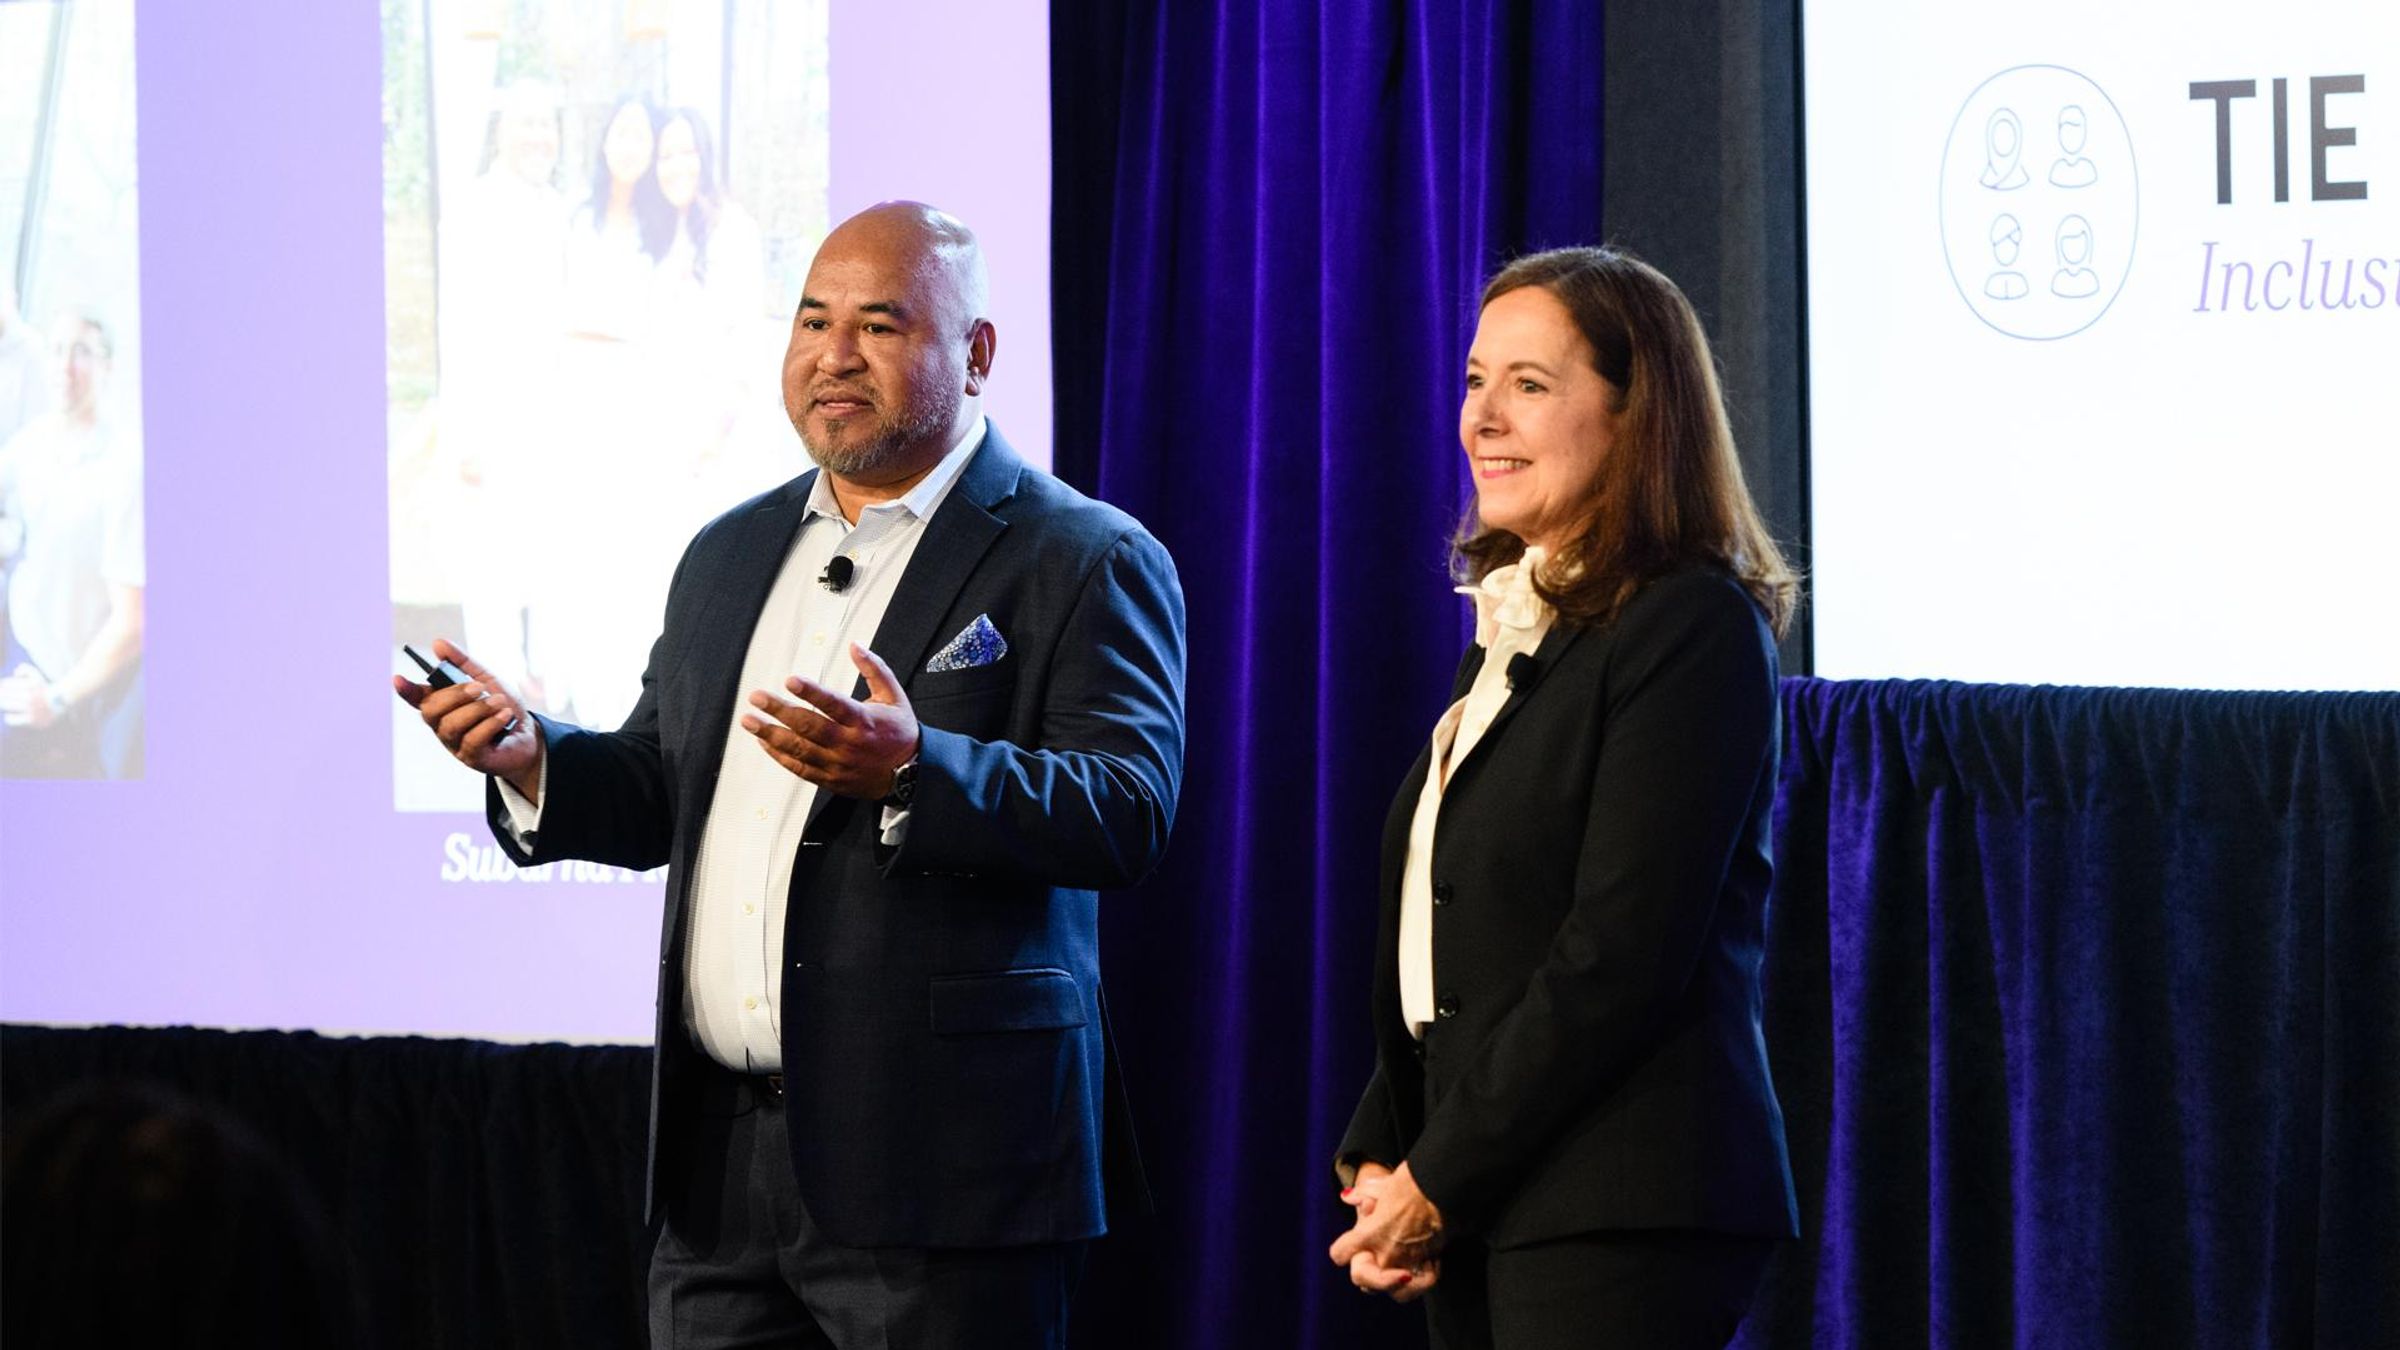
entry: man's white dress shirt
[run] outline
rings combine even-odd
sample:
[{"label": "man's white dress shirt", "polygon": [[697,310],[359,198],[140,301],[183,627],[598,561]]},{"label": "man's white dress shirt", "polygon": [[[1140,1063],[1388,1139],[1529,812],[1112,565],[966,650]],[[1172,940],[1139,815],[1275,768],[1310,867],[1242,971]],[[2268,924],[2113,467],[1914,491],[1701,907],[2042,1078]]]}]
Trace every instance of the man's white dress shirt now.
[{"label": "man's white dress shirt", "polygon": [[[694,1044],[729,1069],[754,1074],[780,1071],[780,977],[785,915],[794,862],[818,789],[775,762],[740,724],[751,690],[766,690],[792,700],[783,683],[794,674],[845,694],[857,675],[848,644],[869,645],[931,517],[947,496],[986,431],[980,416],[930,473],[904,497],[863,508],[855,525],[845,522],[826,473],[818,472],[802,524],[749,639],[736,706],[726,710],[722,760],[690,887],[684,994],[684,1021]],[[499,788],[521,846],[530,847],[539,823],[539,809],[503,780]],[[855,570],[848,586],[836,593],[818,580],[836,554],[852,559]],[[896,842],[906,813],[886,809],[882,823],[886,842]],[[537,789],[547,797],[547,759]]]}]

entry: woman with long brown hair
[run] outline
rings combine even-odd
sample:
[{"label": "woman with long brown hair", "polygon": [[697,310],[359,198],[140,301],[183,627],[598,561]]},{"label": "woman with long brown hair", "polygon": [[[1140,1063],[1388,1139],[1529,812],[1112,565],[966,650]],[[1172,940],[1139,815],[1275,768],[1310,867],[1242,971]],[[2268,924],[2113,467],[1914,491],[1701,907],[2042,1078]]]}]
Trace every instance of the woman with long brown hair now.
[{"label": "woman with long brown hair", "polygon": [[1520,258],[1488,283],[1467,365],[1459,428],[1478,496],[1455,553],[1478,623],[1448,706],[1396,799],[1385,829],[1373,1006],[1378,1065],[1336,1159],[1355,1223],[1330,1252],[1361,1290],[1426,1300],[1436,1347],[1722,1346],[1737,1328],[1775,1244],[1798,1228],[1783,1130],[1761,1032],[1760,989],[1778,717],[1775,637],[1787,624],[1798,590],[1745,488],[1705,335],[1687,300],[1661,273],[1620,250],[1577,247]]}]

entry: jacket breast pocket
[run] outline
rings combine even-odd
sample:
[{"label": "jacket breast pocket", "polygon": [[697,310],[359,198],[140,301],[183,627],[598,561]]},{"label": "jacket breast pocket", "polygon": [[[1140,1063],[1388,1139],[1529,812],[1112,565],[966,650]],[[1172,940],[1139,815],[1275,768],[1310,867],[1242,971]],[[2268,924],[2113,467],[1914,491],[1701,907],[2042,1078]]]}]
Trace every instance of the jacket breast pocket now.
[{"label": "jacket breast pocket", "polygon": [[1087,1020],[1080,989],[1068,971],[1045,967],[976,974],[933,977],[930,992],[931,1030],[938,1035],[950,1035],[1068,1029],[1084,1026]]},{"label": "jacket breast pocket", "polygon": [[986,695],[1008,690],[1015,683],[1018,663],[1004,657],[989,665],[961,669],[921,673],[908,683],[907,692],[912,703],[939,702],[947,699],[972,695]]},{"label": "jacket breast pocket", "polygon": [[920,675],[907,690],[914,711],[922,724],[983,741],[1006,740],[1015,693],[1016,666],[1005,660],[988,667]]}]

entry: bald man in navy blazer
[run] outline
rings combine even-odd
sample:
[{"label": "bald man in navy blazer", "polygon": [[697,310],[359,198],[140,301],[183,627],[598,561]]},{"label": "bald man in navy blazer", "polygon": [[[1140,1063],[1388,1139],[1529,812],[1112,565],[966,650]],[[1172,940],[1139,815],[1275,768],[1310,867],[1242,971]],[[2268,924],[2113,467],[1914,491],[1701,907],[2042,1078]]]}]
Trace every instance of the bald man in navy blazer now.
[{"label": "bald man in navy blazer", "polygon": [[1023,463],[980,410],[997,343],[977,243],[961,223],[926,206],[891,202],[838,226],[813,261],[784,365],[785,404],[819,468],[734,509],[699,532],[679,565],[637,707],[620,730],[594,731],[521,711],[511,693],[452,646],[440,647],[474,679],[449,689],[397,685],[455,756],[487,774],[493,831],[521,865],[575,857],[645,869],[668,863],[652,1107],[650,1205],[661,1227],[650,1279],[653,1345],[1058,1346],[1086,1241],[1105,1231],[1111,1201],[1144,1200],[1101,998],[1094,891],[1140,881],[1165,849],[1181,775],[1185,614],[1172,560],[1137,522]]}]

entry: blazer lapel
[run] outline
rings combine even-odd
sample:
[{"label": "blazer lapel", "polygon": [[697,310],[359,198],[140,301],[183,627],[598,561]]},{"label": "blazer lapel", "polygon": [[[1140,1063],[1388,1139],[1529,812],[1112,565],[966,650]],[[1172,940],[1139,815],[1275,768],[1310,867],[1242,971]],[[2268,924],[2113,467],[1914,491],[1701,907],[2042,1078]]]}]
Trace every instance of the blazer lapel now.
[{"label": "blazer lapel", "polygon": [[[725,560],[707,575],[682,578],[686,590],[696,587],[703,598],[701,617],[689,626],[694,644],[682,657],[690,666],[690,686],[700,694],[685,704],[687,721],[711,722],[730,713],[744,692],[738,686],[750,639],[802,522],[817,470],[812,470],[795,479],[756,509],[727,522],[734,534],[720,554]],[[684,800],[707,809],[722,759],[714,751],[684,757]],[[689,876],[702,830],[689,830],[684,857],[677,860],[676,876]],[[715,746],[723,735],[685,728],[694,745]]]},{"label": "blazer lapel", "polygon": [[1449,700],[1454,703],[1467,696],[1482,665],[1486,652],[1482,645],[1470,642],[1458,668]]},{"label": "blazer lapel", "polygon": [[[1398,975],[1399,957],[1398,933],[1402,883],[1415,811],[1432,763],[1429,737],[1397,790],[1387,816],[1382,844],[1377,893],[1379,919],[1376,931],[1371,989],[1379,1042],[1385,1041],[1387,1031],[1400,1028]],[[1386,1046],[1387,1055],[1404,1050],[1405,1031]]]},{"label": "blazer lapel", "polygon": [[[1023,466],[994,426],[961,474],[960,480],[928,521],[870,646],[892,669],[904,689],[911,685],[934,649],[934,644],[951,636],[938,630],[975,568],[1008,525],[990,510],[1012,494]],[[862,700],[868,695],[863,677],[855,685],[851,697]]]},{"label": "blazer lapel", "polygon": [[[696,644],[686,658],[693,664],[693,686],[705,695],[690,705],[699,715],[713,719],[735,704],[742,691],[737,688],[751,637],[799,529],[806,518],[806,504],[817,471],[811,469],[757,509],[730,522],[736,533],[719,555],[726,559],[713,576],[686,578],[686,585],[699,584],[705,597],[702,618],[690,626]],[[712,756],[700,755],[694,762],[706,761],[711,774],[716,766]]]},{"label": "blazer lapel", "polygon": [[[1395,795],[1395,807],[1389,816],[1381,853],[1378,896],[1388,919],[1397,914],[1400,884],[1409,838],[1409,823],[1428,775],[1433,771],[1433,737],[1430,733],[1420,744],[1419,753]],[[1469,642],[1455,674],[1449,702],[1453,705],[1469,693],[1487,652],[1481,645]],[[1396,960],[1396,945],[1389,954]]]},{"label": "blazer lapel", "polygon": [[[988,425],[986,436],[946,498],[927,523],[869,647],[890,667],[904,691],[911,686],[938,642],[951,636],[938,631],[975,569],[1008,525],[991,510],[1012,495],[1024,466],[993,425]],[[819,843],[841,827],[841,818],[826,818],[836,799],[832,793],[819,792],[803,831],[804,840]],[[863,702],[869,693],[863,676],[854,681],[850,697]]]},{"label": "blazer lapel", "polygon": [[1523,663],[1513,675],[1508,695],[1479,739],[1466,756],[1451,769],[1445,796],[1456,792],[1465,775],[1483,760],[1507,723],[1523,705],[1532,692],[1556,667],[1562,657],[1588,631],[1583,627],[1554,622],[1530,658],[1516,658]]}]

